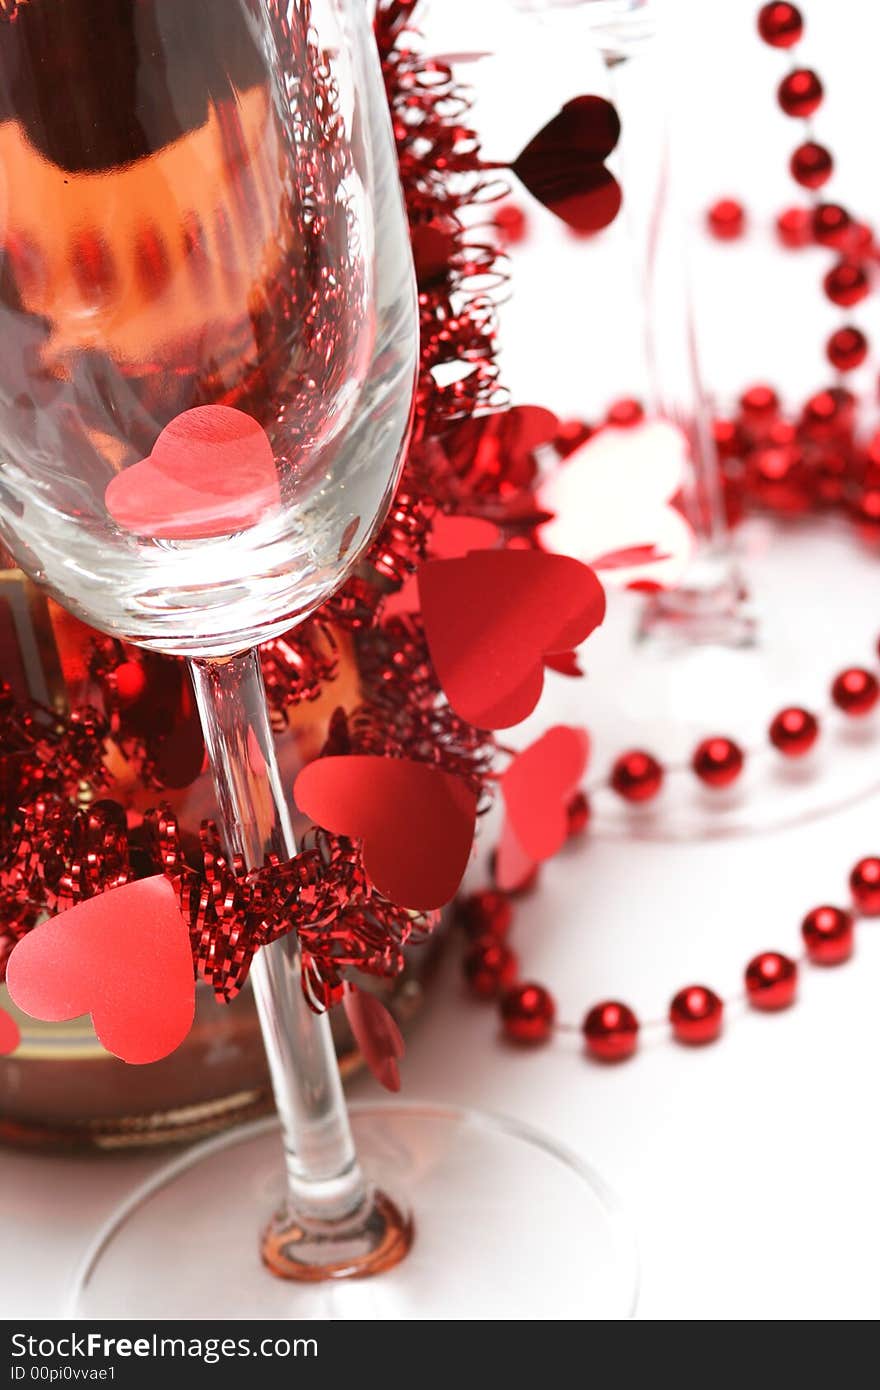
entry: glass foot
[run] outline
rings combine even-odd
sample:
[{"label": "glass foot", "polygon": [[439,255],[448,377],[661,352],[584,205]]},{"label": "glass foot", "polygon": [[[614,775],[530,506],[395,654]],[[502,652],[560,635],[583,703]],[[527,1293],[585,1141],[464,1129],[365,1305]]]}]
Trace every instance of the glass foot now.
[{"label": "glass foot", "polygon": [[[849,530],[832,522],[786,526],[758,520],[740,528],[740,568],[746,576],[756,625],[732,640],[729,627],[713,641],[710,633],[687,634],[687,624],[668,623],[653,599],[647,607],[641,594],[610,593],[608,617],[584,650],[585,681],[553,679],[553,692],[543,709],[543,727],[554,721],[587,726],[593,754],[586,782],[591,791],[592,833],[674,840],[763,832],[825,815],[880,789],[880,708],[861,718],[848,717],[832,705],[829,688],[836,673],[853,665],[878,671],[878,612],[866,599],[876,584],[877,553],[860,545]],[[610,792],[605,780],[615,757],[633,747],[650,751],[666,769],[661,793],[643,805],[629,805]],[[689,767],[695,746],[711,735],[732,738],[747,752],[741,776],[726,790],[707,788]],[[786,759],[769,743],[768,728],[774,715],[789,704],[802,706],[819,716],[821,734],[814,748],[802,759]]]},{"label": "glass foot", "polygon": [[734,649],[751,648],[758,641],[758,627],[745,587],[736,572],[725,567],[720,578],[703,586],[696,584],[681,587],[674,591],[656,593],[645,600],[640,614],[637,641],[663,650],[668,658],[705,645]]},{"label": "glass foot", "polygon": [[284,1207],[271,1222],[263,1235],[261,1251],[263,1262],[272,1274],[280,1278],[304,1282],[371,1276],[392,1268],[408,1254],[413,1238],[413,1223],[411,1213],[380,1190],[371,1190],[365,1203],[347,1219],[342,1233],[337,1223],[306,1222],[292,1217]]},{"label": "glass foot", "polygon": [[69,1315],[76,1318],[417,1319],[621,1319],[632,1315],[638,1290],[635,1243],[617,1202],[600,1178],[579,1159],[520,1124],[454,1108],[392,1104],[351,1108],[352,1127],[361,1163],[368,1177],[392,1197],[397,1211],[412,1211],[412,1248],[392,1267],[366,1277],[300,1283],[273,1276],[261,1261],[259,1234],[283,1190],[279,1132],[275,1120],[263,1121],[194,1148],[137,1191],[97,1237],[84,1262],[70,1299]]}]

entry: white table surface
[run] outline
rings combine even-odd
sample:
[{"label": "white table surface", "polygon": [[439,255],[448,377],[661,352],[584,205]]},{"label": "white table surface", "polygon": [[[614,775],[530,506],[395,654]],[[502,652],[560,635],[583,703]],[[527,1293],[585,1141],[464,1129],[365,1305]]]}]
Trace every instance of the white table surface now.
[{"label": "white table surface", "polygon": [[[880,1043],[880,922],[860,926],[856,960],[839,970],[805,972],[799,1005],[782,1016],[744,1015],[713,1048],[686,1051],[666,1041],[647,1041],[633,1063],[609,1070],[583,1060],[577,1037],[515,1056],[497,1043],[493,1012],[464,998],[453,957],[410,1037],[404,1075],[404,1098],[452,1102],[507,1113],[546,1131],[587,1157],[618,1190],[638,1235],[643,1270],[639,1317],[658,1319],[854,1319],[880,1316],[880,1132],[876,1080]],[[672,845],[597,838],[547,868],[540,890],[519,908],[515,938],[524,971],[554,988],[563,1015],[578,1020],[586,1004],[611,993],[623,997],[646,1016],[661,1015],[673,990],[695,978],[736,993],[743,963],[758,948],[796,949],[799,916],[816,902],[844,900],[846,873],[861,853],[880,852],[880,795],[816,821],[760,836]],[[698,65],[682,68],[694,98],[708,104],[692,131],[703,152],[694,162],[703,203],[726,191],[743,192],[758,227],[743,248],[712,249],[703,260],[720,309],[706,348],[711,380],[721,394],[762,375],[800,396],[825,382],[820,343],[831,321],[815,288],[822,259],[776,257],[765,230],[773,211],[792,198],[783,163],[795,140],[769,96],[782,66],[752,38],[754,0],[698,8],[688,0],[680,21]],[[515,399],[592,412],[616,393],[639,389],[632,323],[619,301],[626,298],[625,254],[618,235],[578,250],[539,218],[538,239],[514,260],[516,297],[505,318],[506,372]],[[161,1158],[74,1160],[2,1151],[0,1155],[0,1221],[9,1258],[0,1263],[0,1305],[6,1318],[57,1316],[73,1270],[96,1226]],[[857,135],[860,121],[875,132],[877,92],[872,82],[880,18],[857,0],[832,6],[804,0],[813,35],[810,56],[829,85],[829,101],[818,127],[841,156],[840,199],[866,175],[873,182],[858,207],[870,216],[880,199],[873,174],[875,137]],[[553,60],[530,41],[511,55],[551,114],[561,81]],[[434,0],[430,26],[437,49],[460,50],[459,0]],[[493,119],[510,136],[506,154],[540,123],[522,109],[507,72],[508,120]],[[577,73],[562,96],[601,87],[599,66],[579,49]],[[561,701],[570,719],[572,690],[556,680],[539,718],[548,725]],[[480,45],[474,10],[489,17],[504,5],[467,5],[469,42]],[[863,589],[865,631],[880,607]],[[354,1096],[376,1095],[378,1089],[365,1077],[352,1086]],[[487,1290],[485,1316],[501,1315]],[[867,743],[862,756],[880,758],[880,745]],[[554,42],[553,52],[571,57],[571,46]]]}]

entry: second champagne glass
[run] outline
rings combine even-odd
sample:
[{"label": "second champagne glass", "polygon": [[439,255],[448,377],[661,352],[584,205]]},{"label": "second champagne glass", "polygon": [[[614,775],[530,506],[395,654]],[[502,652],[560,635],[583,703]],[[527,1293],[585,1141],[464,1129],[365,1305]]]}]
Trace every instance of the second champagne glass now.
[{"label": "second champagne glass", "polygon": [[[256,646],[312,612],[350,573],[384,515],[400,470],[412,405],[418,333],[412,261],[381,72],[363,0],[30,0],[0,8],[0,342],[0,536],[25,570],[99,630],[189,661],[211,761],[227,849],[251,868],[296,850],[271,736]],[[305,1004],[297,939],[293,933],[258,954],[252,972],[277,1103],[283,1162],[274,1121],[212,1142],[162,1171],[115,1215],[89,1251],[70,1307],[77,1316],[280,1317],[576,1317],[625,1315],[633,1299],[633,1253],[612,1198],[585,1165],[519,1126],[440,1107],[380,1107],[347,1114],[327,1022]],[[536,1265],[560,1274],[535,1284]]]},{"label": "second champagne glass", "polygon": [[[694,136],[714,113],[695,110],[687,75],[718,38],[709,20],[701,32],[693,7],[656,0],[513,0],[517,7],[539,17],[557,44],[562,31],[600,50],[623,126],[619,149],[626,221],[643,317],[643,343],[633,340],[636,358],[647,362],[650,413],[676,425],[687,448],[680,504],[695,537],[694,554],[675,585],[646,597],[620,594],[591,650],[591,696],[586,716],[600,754],[610,759],[628,748],[645,749],[660,759],[667,773],[661,797],[633,809],[610,794],[597,799],[594,824],[616,834],[685,841],[718,835],[759,833],[831,812],[877,790],[877,760],[864,754],[870,724],[849,720],[831,706],[832,676],[873,652],[876,638],[862,596],[871,583],[871,556],[859,556],[847,534],[827,524],[730,529],[726,490],[713,430],[715,408],[706,384],[701,341],[708,319],[696,292],[693,186],[710,162]],[[690,770],[694,752],[704,738],[733,738],[745,753],[745,771],[726,789],[705,788]],[[741,318],[731,317],[729,294],[711,326],[715,334],[750,336],[759,322],[771,329],[775,289],[759,280],[743,281]],[[817,718],[822,734],[808,760],[792,762],[771,746],[770,723],[780,711],[804,707]],[[563,693],[559,714],[574,721],[586,715],[573,690]],[[700,277],[709,310],[715,305],[714,286]],[[816,631],[822,631],[822,655],[817,654]]]}]

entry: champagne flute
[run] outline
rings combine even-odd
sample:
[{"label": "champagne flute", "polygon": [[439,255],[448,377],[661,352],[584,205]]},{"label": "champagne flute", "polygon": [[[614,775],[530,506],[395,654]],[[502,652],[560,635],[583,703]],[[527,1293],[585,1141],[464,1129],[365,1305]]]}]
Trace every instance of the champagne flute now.
[{"label": "champagne flute", "polygon": [[[703,368],[694,280],[688,125],[699,123],[679,74],[687,72],[694,6],[679,8],[661,0],[511,0],[516,7],[540,20],[548,33],[576,27],[602,56],[623,127],[619,149],[627,230],[643,317],[643,354],[649,382],[649,413],[675,423],[685,443],[685,470],[679,502],[696,542],[692,557],[676,584],[648,596],[616,595],[617,605],[591,649],[590,731],[609,758],[630,746],[650,749],[670,772],[661,801],[633,810],[607,797],[594,822],[613,832],[653,838],[686,840],[721,834],[759,833],[833,811],[877,790],[875,761],[862,755],[865,730],[853,731],[829,706],[828,687],[836,659],[845,668],[866,648],[864,628],[849,618],[870,578],[868,565],[853,557],[851,543],[817,528],[808,535],[809,552],[799,562],[791,527],[780,527],[771,546],[759,527],[753,544],[732,534],[728,522],[725,483],[713,431],[714,409]],[[817,714],[824,733],[814,756],[794,767],[774,750],[767,734],[773,715],[789,706],[805,706]],[[745,773],[724,792],[703,790],[689,769],[694,750],[703,739],[719,735],[733,738],[746,751]],[[739,325],[724,321],[725,333],[748,332],[767,290],[761,286]],[[833,632],[834,652],[818,663],[812,631],[817,624]],[[584,718],[570,691],[560,715]],[[845,592],[838,583],[841,569],[848,576]]]},{"label": "champagne flute", "polygon": [[[296,853],[290,814],[276,763],[256,647],[311,613],[351,572],[385,514],[401,465],[413,404],[418,322],[411,255],[382,76],[363,0],[5,0],[0,9],[0,342],[0,537],[32,577],[97,629],[188,661],[213,769],[225,846],[249,868]],[[303,998],[295,933],[258,952],[252,974],[279,1118],[210,1143],[162,1171],[111,1219],[86,1256],[71,1304],[78,1316],[469,1316],[487,1294],[504,1299],[506,1317],[552,1308],[554,1316],[625,1313],[632,1298],[632,1253],[607,1190],[582,1164],[518,1127],[435,1106],[346,1111],[326,1016],[315,1016]],[[536,1294],[532,1274],[537,1259],[561,1260],[574,1244],[558,1286]],[[255,1233],[276,1206],[260,1248]]]}]

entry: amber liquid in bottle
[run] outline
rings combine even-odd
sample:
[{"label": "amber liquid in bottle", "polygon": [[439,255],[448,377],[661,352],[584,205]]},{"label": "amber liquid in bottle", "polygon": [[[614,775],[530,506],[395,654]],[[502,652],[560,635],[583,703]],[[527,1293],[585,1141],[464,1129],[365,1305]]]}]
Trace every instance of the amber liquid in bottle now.
[{"label": "amber liquid in bottle", "polygon": [[0,269],[0,436],[13,455],[45,439],[49,418],[81,466],[93,452],[96,481],[149,449],[166,420],[194,404],[221,401],[266,417],[281,398],[297,403],[297,427],[305,436],[317,426],[296,390],[307,379],[318,383],[325,402],[337,386],[320,333],[322,271],[336,259],[350,264],[344,224],[324,230],[320,245],[310,245],[300,187],[289,175],[279,130],[279,93],[271,91],[255,7],[244,0],[25,0],[0,12],[0,151],[3,245]]}]

